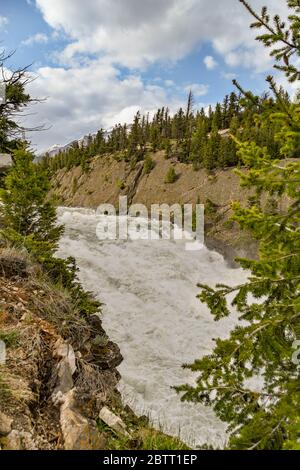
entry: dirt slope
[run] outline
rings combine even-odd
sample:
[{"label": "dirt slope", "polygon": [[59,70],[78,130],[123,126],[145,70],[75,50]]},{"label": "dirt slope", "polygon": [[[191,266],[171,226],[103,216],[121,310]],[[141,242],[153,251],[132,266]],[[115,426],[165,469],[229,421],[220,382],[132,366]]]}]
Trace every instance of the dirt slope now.
[{"label": "dirt slope", "polygon": [[[61,200],[66,205],[95,208],[103,202],[117,205],[119,194],[127,194],[132,188],[135,178],[139,176],[132,199],[132,203],[142,203],[148,207],[155,203],[181,203],[194,203],[198,202],[205,203],[209,199],[219,205],[224,205],[233,200],[247,200],[247,193],[239,187],[239,179],[232,169],[216,171],[210,174],[205,170],[194,171],[191,165],[179,163],[171,159],[167,161],[164,157],[164,152],[158,152],[152,155],[156,165],[149,175],[140,172],[143,162],[138,163],[134,169],[130,169],[130,164],[123,161],[117,161],[113,156],[97,157],[92,162],[89,173],[83,173],[79,166],[68,171],[60,170],[57,174],[54,181],[54,192]],[[175,184],[166,184],[165,180],[169,167],[173,166],[179,177]]]},{"label": "dirt slope", "polygon": [[[211,210],[206,213],[206,242],[208,246],[221,252],[232,262],[236,256],[257,256],[257,246],[246,233],[241,233],[235,225],[227,222],[230,214],[230,205],[232,201],[240,201],[245,205],[250,195],[249,191],[241,188],[239,178],[232,169],[218,170],[212,172],[202,169],[196,172],[191,165],[180,163],[173,159],[166,160],[164,152],[160,151],[151,156],[156,165],[150,174],[146,174],[143,167],[144,163],[140,162],[133,168],[123,160],[119,161],[115,155],[93,158],[89,172],[84,173],[80,166],[69,170],[59,170],[53,180],[53,188],[52,193],[56,198],[59,205],[78,207],[96,208],[103,203],[110,203],[118,207],[119,195],[128,195],[129,204],[134,203],[145,204],[149,210],[151,204],[169,204],[202,203],[210,206]],[[172,165],[178,176],[176,183],[170,184],[165,183],[167,172]]]}]

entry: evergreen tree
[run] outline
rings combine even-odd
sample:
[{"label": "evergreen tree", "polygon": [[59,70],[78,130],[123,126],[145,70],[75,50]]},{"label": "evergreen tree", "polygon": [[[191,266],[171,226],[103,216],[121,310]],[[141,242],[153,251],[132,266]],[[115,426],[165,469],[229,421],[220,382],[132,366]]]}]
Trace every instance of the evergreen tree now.
[{"label": "evergreen tree", "polygon": [[183,153],[182,151],[183,158],[180,158],[182,159],[180,160],[185,162],[189,160],[191,149],[192,142],[193,124],[193,96],[192,91],[190,91],[188,97],[187,107],[185,121],[185,138],[183,144]]},{"label": "evergreen tree", "polygon": [[165,183],[168,184],[172,184],[176,182],[178,178],[178,176],[174,168],[175,167],[170,167],[168,171],[165,179]]},{"label": "evergreen tree", "polygon": [[[248,169],[248,173],[240,173],[242,185],[249,188],[256,187],[257,197],[248,208],[234,203],[234,218],[242,227],[250,231],[259,242],[259,260],[240,259],[241,266],[252,273],[246,283],[235,287],[220,285],[215,289],[202,284],[200,298],[208,305],[217,321],[229,315],[228,298],[234,294],[232,304],[240,314],[240,322],[226,340],[217,339],[213,353],[186,367],[199,374],[196,387],[186,385],[177,389],[184,392],[183,399],[202,403],[213,407],[218,416],[229,425],[230,438],[229,447],[236,449],[263,450],[300,449],[300,365],[293,344],[300,336],[300,199],[299,182],[300,166],[299,161],[274,161],[267,148],[259,146],[253,141],[237,142],[239,157]],[[299,80],[300,74],[295,65],[294,57],[300,57],[300,1],[288,0],[288,5],[291,10],[288,31],[284,29],[282,21],[276,16],[272,24],[265,7],[260,15],[256,14],[246,2],[242,1],[255,17],[257,27],[266,28],[266,33],[259,38],[268,46],[282,42],[282,50],[288,54],[288,65],[280,67],[291,81]],[[270,76],[268,82],[281,110],[274,112],[274,108],[264,111],[258,120],[271,119],[277,124],[279,129],[276,134],[281,159],[295,153],[299,157],[300,145],[300,103],[288,103],[278,100],[280,91]],[[278,198],[284,196],[291,202],[284,212],[264,209],[260,201],[262,193]],[[282,53],[272,51],[278,60]],[[253,386],[253,379],[259,380],[259,385]]]},{"label": "evergreen tree", "polygon": [[62,227],[56,225],[56,212],[55,208],[48,199],[48,194],[50,187],[50,182],[47,172],[33,163],[33,155],[23,147],[13,153],[14,165],[8,173],[4,181],[4,186],[0,191],[0,196],[2,203],[0,210],[1,224],[4,228],[2,231],[2,235],[13,243],[24,246],[40,260],[47,256],[52,256],[56,250],[59,239],[63,231]]},{"label": "evergreen tree", "polygon": [[10,153],[17,148],[18,142],[22,138],[25,131],[37,131],[42,129],[43,126],[31,129],[27,129],[19,123],[20,112],[21,114],[30,103],[39,101],[31,98],[29,94],[25,92],[25,87],[31,80],[28,74],[28,67],[18,69],[14,71],[10,71],[7,62],[11,59],[12,55],[5,55],[5,52],[0,52],[0,65],[1,81],[5,88],[5,101],[0,103],[0,153]]},{"label": "evergreen tree", "polygon": [[206,146],[208,138],[207,124],[204,118],[199,116],[197,123],[196,129],[194,133],[192,138],[191,149],[191,154],[190,159],[193,164],[195,168],[199,168],[203,163],[205,159]]}]

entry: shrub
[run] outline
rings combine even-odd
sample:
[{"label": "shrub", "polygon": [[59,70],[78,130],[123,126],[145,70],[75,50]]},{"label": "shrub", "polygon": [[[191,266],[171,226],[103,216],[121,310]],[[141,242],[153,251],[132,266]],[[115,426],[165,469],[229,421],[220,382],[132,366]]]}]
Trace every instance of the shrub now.
[{"label": "shrub", "polygon": [[172,167],[170,167],[167,173],[165,181],[166,184],[171,184],[175,183],[178,179],[178,175],[176,173],[175,169]]},{"label": "shrub", "polygon": [[144,162],[144,168],[145,174],[149,175],[154,168],[155,166],[155,163],[153,159],[148,155],[145,159]]},{"label": "shrub", "polygon": [[126,186],[124,181],[120,179],[118,179],[116,183],[117,188],[120,190],[124,190]]}]

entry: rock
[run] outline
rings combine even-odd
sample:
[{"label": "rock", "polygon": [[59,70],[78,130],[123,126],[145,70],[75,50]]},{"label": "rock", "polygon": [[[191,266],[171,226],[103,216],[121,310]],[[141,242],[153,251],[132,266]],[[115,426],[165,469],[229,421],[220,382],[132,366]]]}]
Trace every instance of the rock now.
[{"label": "rock", "polygon": [[[0,271],[2,276],[10,279],[16,277],[27,278],[30,272],[30,268],[27,260],[23,258],[12,253],[6,254],[0,255]],[[19,292],[17,288],[12,287],[11,289],[15,292]]]},{"label": "rock", "polygon": [[57,394],[58,392],[62,392],[63,394],[68,392],[73,388],[74,382],[73,384],[72,372],[69,364],[67,360],[63,359],[58,366],[57,385],[54,394]]},{"label": "rock", "polygon": [[106,440],[97,430],[96,423],[84,417],[76,407],[76,402],[74,398],[74,389],[66,395],[64,404],[61,407],[60,422],[64,440],[64,446],[65,450],[105,450]]},{"label": "rock", "polygon": [[100,316],[101,315],[94,314],[89,317],[88,320],[89,325],[92,327],[94,333],[99,335],[105,335],[105,330],[103,329],[102,322]]},{"label": "rock", "polygon": [[100,412],[99,414],[99,418],[112,429],[117,433],[130,438],[130,434],[127,432],[127,428],[125,424],[122,420],[121,418],[120,418],[112,412],[106,407],[103,407]]},{"label": "rock", "polygon": [[4,446],[6,450],[38,450],[38,449],[34,441],[32,436],[29,432],[13,430],[10,433],[6,438]]},{"label": "rock", "polygon": [[54,406],[58,407],[62,405],[65,401],[65,396],[61,391],[57,391],[55,394],[55,391],[52,395],[52,401],[54,405]]},{"label": "rock", "polygon": [[95,362],[100,368],[104,370],[109,369],[113,369],[117,367],[122,363],[123,359],[119,347],[113,342],[109,341],[104,348],[94,346],[91,350]]},{"label": "rock", "polygon": [[72,346],[64,342],[62,338],[58,339],[55,345],[54,353],[54,357],[59,357],[66,360],[68,363],[70,367],[71,374],[73,375],[76,370],[76,357]]},{"label": "rock", "polygon": [[52,356],[62,358],[57,367],[57,373],[56,386],[52,396],[53,402],[57,402],[56,397],[60,391],[63,395],[68,392],[72,389],[74,385],[72,377],[76,370],[76,358],[75,353],[72,346],[63,341],[61,337],[56,341],[54,352]]},{"label": "rock", "polygon": [[22,445],[20,432],[15,430],[13,430],[7,437],[4,445],[5,449],[10,450],[22,450]]},{"label": "rock", "polygon": [[4,413],[0,412],[0,436],[7,436],[11,431],[12,427],[13,419],[12,419],[6,415]]}]

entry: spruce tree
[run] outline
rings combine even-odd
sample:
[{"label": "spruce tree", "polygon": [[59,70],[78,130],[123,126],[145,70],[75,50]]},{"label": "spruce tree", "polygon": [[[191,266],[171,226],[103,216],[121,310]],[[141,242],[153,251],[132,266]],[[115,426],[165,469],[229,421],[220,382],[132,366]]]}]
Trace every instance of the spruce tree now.
[{"label": "spruce tree", "polygon": [[4,186],[0,191],[0,198],[2,202],[0,209],[0,218],[2,227],[1,234],[13,244],[27,248],[39,261],[43,261],[47,257],[52,256],[57,248],[58,241],[63,231],[62,227],[57,225],[56,220],[56,211],[48,197],[48,193],[50,188],[50,183],[48,173],[39,166],[33,163],[34,156],[23,146],[13,153],[14,162],[13,166],[6,176],[4,182]]},{"label": "spruce tree", "polygon": [[[259,242],[259,260],[239,259],[242,268],[251,271],[248,281],[241,285],[233,287],[222,285],[215,287],[201,285],[200,299],[208,305],[216,320],[230,315],[229,298],[234,295],[232,304],[240,314],[240,321],[227,340],[217,339],[213,352],[187,367],[198,374],[196,386],[184,385],[177,390],[184,393],[183,399],[211,406],[222,420],[228,423],[230,438],[228,446],[233,449],[263,450],[300,449],[300,364],[295,349],[300,337],[300,216],[300,161],[284,160],[291,155],[300,156],[300,103],[287,103],[279,100],[280,110],[262,113],[258,120],[271,119],[280,126],[275,136],[279,146],[279,158],[284,158],[281,162],[273,159],[267,148],[257,145],[254,141],[242,142],[237,141],[239,157],[249,170],[240,174],[243,186],[256,189],[257,198],[247,207],[234,203],[234,219],[244,228],[250,231]],[[300,79],[300,71],[295,67],[300,55],[300,6],[298,0],[287,0],[288,6],[292,10],[286,27],[277,15],[272,22],[265,7],[259,16],[245,1],[241,1],[255,17],[254,27],[265,28],[266,32],[257,38],[268,47],[272,47],[272,55],[277,58],[276,67],[281,69],[292,82]],[[261,202],[261,194],[268,194],[274,198],[285,197],[289,204],[285,211],[267,210]],[[268,77],[268,82],[278,102],[280,92],[272,77]],[[281,58],[284,65],[278,65]]]},{"label": "spruce tree", "polygon": [[19,119],[20,115],[28,106],[30,104],[39,101],[32,98],[25,90],[27,84],[30,83],[31,79],[28,73],[28,67],[22,68],[12,71],[9,62],[13,54],[8,55],[7,56],[3,50],[0,54],[0,67],[1,81],[5,88],[5,101],[0,103],[0,153],[10,153],[17,148],[18,144],[24,133],[26,131],[42,130],[43,126],[31,129],[28,129],[21,125]]}]

